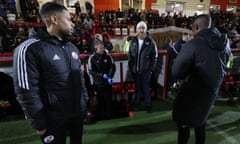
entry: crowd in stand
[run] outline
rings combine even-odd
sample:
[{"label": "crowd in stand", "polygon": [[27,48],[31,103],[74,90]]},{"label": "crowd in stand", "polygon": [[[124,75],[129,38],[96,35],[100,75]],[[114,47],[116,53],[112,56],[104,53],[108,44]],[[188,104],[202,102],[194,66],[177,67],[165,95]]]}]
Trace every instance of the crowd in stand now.
[{"label": "crowd in stand", "polygon": [[164,13],[160,15],[158,12],[150,9],[148,10],[140,10],[132,8],[129,9],[121,11],[119,8],[117,11],[113,10],[108,10],[99,12],[99,14],[97,18],[97,22],[99,23],[100,30],[103,31],[105,30],[110,31],[113,29],[110,29],[116,26],[121,28],[123,27],[127,27],[131,25],[134,26],[140,21],[145,21],[148,25],[149,28],[159,28],[167,26],[188,27],[190,26],[190,24],[195,16],[193,16],[187,17],[187,16],[180,13],[179,14],[175,13],[172,15],[169,13]]},{"label": "crowd in stand", "polygon": [[[82,53],[91,53],[93,50],[93,33],[107,33],[106,37],[106,42],[110,43],[110,37],[115,36],[115,31],[117,27],[120,31],[122,36],[122,31],[124,28],[129,30],[130,26],[134,26],[134,31],[137,23],[142,20],[146,22],[149,29],[153,29],[158,28],[169,26],[173,26],[191,29],[191,24],[194,19],[197,15],[189,16],[184,15],[181,13],[165,13],[159,14],[158,11],[149,9],[147,10],[140,10],[131,8],[124,10],[106,10],[97,12],[94,14],[89,9],[86,14],[78,10],[74,13],[72,13],[73,21],[75,25],[75,29],[74,34],[72,38],[73,43],[76,44],[79,49]],[[3,15],[0,20],[0,24],[8,28],[3,31],[1,29],[1,51],[12,51],[16,46],[27,38],[29,27],[30,29],[29,23],[26,23],[14,21],[8,21]],[[228,33],[231,43],[232,48],[240,47],[240,29],[239,25],[240,21],[239,16],[232,12],[224,11],[209,11],[212,17],[215,24],[220,31],[224,33]],[[39,6],[34,0],[25,0],[28,15],[26,21],[35,22],[39,22],[39,16],[38,12]],[[110,48],[110,52],[114,52],[114,49]],[[5,11],[9,11],[6,6]]]}]

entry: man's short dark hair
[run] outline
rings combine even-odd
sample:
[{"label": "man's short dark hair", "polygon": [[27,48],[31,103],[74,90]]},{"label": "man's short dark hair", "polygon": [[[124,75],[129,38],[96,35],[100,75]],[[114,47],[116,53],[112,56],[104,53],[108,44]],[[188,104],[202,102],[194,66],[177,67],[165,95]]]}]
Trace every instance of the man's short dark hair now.
[{"label": "man's short dark hair", "polygon": [[48,23],[49,19],[49,17],[53,15],[57,15],[57,14],[62,12],[63,10],[67,10],[67,8],[66,7],[55,2],[48,2],[44,3],[41,7],[41,8],[39,12],[43,22]]},{"label": "man's short dark hair", "polygon": [[195,20],[195,24],[196,22],[200,28],[209,28],[213,25],[212,24],[211,16],[207,14],[200,14],[202,15],[198,15]]}]

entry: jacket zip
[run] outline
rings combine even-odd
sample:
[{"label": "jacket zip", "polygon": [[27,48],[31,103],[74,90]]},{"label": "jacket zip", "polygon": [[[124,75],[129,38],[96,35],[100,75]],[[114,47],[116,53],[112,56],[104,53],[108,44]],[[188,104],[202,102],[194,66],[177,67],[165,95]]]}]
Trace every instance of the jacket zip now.
[{"label": "jacket zip", "polygon": [[[64,57],[66,61],[65,62],[67,66],[69,71],[71,68],[71,56],[69,59],[68,56],[69,54],[67,49],[65,45],[66,44],[62,45],[63,53]],[[68,64],[69,65],[67,65],[67,64]]]}]

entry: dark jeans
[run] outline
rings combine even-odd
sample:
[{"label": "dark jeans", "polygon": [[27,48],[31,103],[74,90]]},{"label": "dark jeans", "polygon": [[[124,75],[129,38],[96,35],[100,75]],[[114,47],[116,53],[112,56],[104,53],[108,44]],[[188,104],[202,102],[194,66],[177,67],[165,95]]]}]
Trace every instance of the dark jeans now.
[{"label": "dark jeans", "polygon": [[[178,144],[187,144],[190,134],[190,127],[184,126],[182,125],[178,125]],[[195,144],[205,144],[206,132],[205,127],[206,129],[206,124],[205,124],[202,126],[198,127],[194,129],[195,131]]]},{"label": "dark jeans", "polygon": [[84,116],[79,116],[71,118],[65,119],[60,119],[49,122],[46,133],[42,136],[41,137],[42,142],[45,144],[66,144],[66,138],[69,134],[71,144],[81,144],[82,142],[83,123],[83,121],[85,114],[82,115]]},{"label": "dark jeans", "polygon": [[145,105],[147,107],[151,107],[151,99],[149,87],[149,84],[151,76],[151,72],[147,72],[143,73],[139,73],[141,74],[137,73],[135,76],[135,84],[136,88],[135,97],[135,103],[138,104],[140,103],[140,99],[142,95],[144,95]]}]

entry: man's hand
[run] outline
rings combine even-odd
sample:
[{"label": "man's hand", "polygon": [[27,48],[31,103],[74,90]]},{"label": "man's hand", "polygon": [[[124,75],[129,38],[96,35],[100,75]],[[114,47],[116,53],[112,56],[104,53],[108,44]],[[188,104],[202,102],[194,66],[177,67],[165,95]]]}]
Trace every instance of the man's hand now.
[{"label": "man's hand", "polygon": [[103,74],[103,76],[102,77],[107,80],[109,77],[107,74]]},{"label": "man's hand", "polygon": [[44,130],[38,130],[37,133],[38,135],[42,136],[46,133],[46,129],[42,129]]},{"label": "man's hand", "polygon": [[108,79],[108,84],[111,85],[113,84],[113,79],[111,78]]}]

